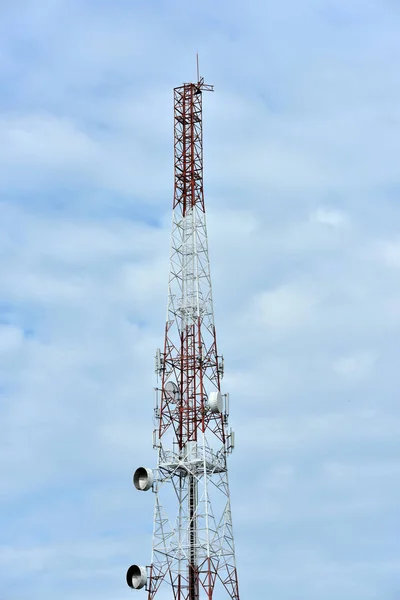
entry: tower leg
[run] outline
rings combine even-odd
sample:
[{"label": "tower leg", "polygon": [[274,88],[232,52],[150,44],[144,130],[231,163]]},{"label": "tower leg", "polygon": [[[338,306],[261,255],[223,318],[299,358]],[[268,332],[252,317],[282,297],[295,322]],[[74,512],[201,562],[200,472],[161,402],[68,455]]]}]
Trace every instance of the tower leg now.
[{"label": "tower leg", "polygon": [[189,571],[189,600],[199,600],[199,586],[197,568],[198,570],[197,559],[197,554],[196,550],[197,546],[197,513],[196,515],[197,507],[197,481],[194,475],[189,475],[188,497],[189,509],[189,550],[190,562],[188,567]]}]

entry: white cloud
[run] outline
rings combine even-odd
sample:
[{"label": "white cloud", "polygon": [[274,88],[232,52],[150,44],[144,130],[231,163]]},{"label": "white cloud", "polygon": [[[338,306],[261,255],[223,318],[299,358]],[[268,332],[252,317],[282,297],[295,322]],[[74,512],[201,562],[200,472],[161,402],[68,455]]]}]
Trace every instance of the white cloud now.
[{"label": "white cloud", "polygon": [[[76,186],[85,186],[90,185],[124,193],[144,193],[148,195],[164,189],[165,174],[162,178],[151,178],[152,162],[158,150],[151,145],[145,144],[138,131],[144,119],[133,125],[133,138],[129,138],[121,132],[118,139],[106,132],[86,130],[81,123],[49,113],[35,114],[24,116],[6,116],[0,122],[0,156],[2,163],[0,174],[0,184],[3,189],[30,190],[42,189],[48,183],[58,184],[72,178]],[[146,98],[142,98],[141,107],[143,111],[146,104]],[[165,166],[160,168],[160,174],[166,171]],[[146,188],[144,179],[149,181]]]},{"label": "white cloud", "polygon": [[6,326],[0,325],[0,355],[13,354],[18,351],[21,346],[23,338],[23,334],[22,330],[16,327],[12,326]]},{"label": "white cloud", "polygon": [[[377,442],[386,439],[394,440],[399,422],[398,415],[391,417],[381,413],[373,416],[364,410],[343,407],[342,410],[328,411],[321,402],[314,414],[310,413],[298,415],[294,414],[287,416],[255,418],[250,414],[243,423],[245,427],[238,439],[244,447],[251,447],[253,451],[267,450],[275,456],[281,452],[283,457],[287,451],[305,454],[306,458],[311,450],[315,451],[318,447],[333,448],[344,443]],[[336,403],[343,405],[339,398]]]},{"label": "white cloud", "polygon": [[[395,101],[400,83],[397,62],[398,16],[388,4],[356,1],[349,8],[336,0],[319,8],[313,0],[301,3],[213,5],[210,1],[183,9],[176,4],[144,5],[47,0],[40,3],[8,2],[0,26],[0,69],[5,83],[0,103],[0,273],[0,408],[1,531],[0,576],[7,598],[125,598],[124,570],[133,561],[150,559],[152,499],[134,493],[130,480],[135,465],[155,463],[151,447],[154,350],[162,344],[166,299],[172,176],[172,87],[195,74],[195,51],[200,50],[201,70],[217,91],[204,97],[205,177],[218,340],[226,360],[225,389],[231,393],[231,411],[238,442],[230,464],[233,512],[242,594],[255,594],[261,585],[277,598],[332,598],[374,600],[395,590],[399,556],[396,551],[397,467],[399,415],[395,393],[400,288],[390,268],[398,268],[396,183],[398,175],[399,111]],[[26,565],[29,577],[21,577],[21,564]]]},{"label": "white cloud", "polygon": [[389,240],[391,241],[386,241],[376,244],[375,252],[378,259],[382,262],[388,267],[397,269],[400,268],[400,241],[396,240]]},{"label": "white cloud", "polygon": [[326,208],[319,208],[314,212],[310,216],[311,221],[336,228],[340,228],[348,226],[349,222],[348,216],[344,212]]},{"label": "white cloud", "polygon": [[358,378],[363,378],[371,374],[371,370],[373,369],[377,357],[372,352],[363,352],[358,354],[339,358],[333,365],[333,369],[339,374],[346,376]]},{"label": "white cloud", "polygon": [[285,285],[278,288],[259,293],[255,298],[251,311],[254,321],[264,325],[266,336],[270,332],[273,334],[283,334],[294,329],[301,328],[306,328],[313,316],[314,311],[319,301],[318,295],[311,290],[293,285]]}]

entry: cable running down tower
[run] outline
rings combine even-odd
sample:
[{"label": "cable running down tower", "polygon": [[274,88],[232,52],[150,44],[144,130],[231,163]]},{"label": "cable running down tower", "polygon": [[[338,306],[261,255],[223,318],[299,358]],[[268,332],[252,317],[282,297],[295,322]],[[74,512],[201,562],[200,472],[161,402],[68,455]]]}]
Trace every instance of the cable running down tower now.
[{"label": "cable running down tower", "polygon": [[[228,429],[229,395],[220,393],[224,368],[223,356],[218,355],[214,319],[203,188],[202,91],[213,91],[213,86],[205,84],[203,78],[198,78],[198,82],[186,84],[174,89],[174,190],[171,258],[167,315],[163,350],[157,350],[155,368],[157,376],[154,417],[153,445],[158,454],[157,469],[139,467],[133,477],[135,488],[141,491],[153,490],[155,498],[152,557],[150,566],[131,565],[125,576],[129,587],[135,589],[146,588],[149,600],[157,597],[190,600],[233,598],[239,600],[228,478],[227,457],[234,449],[234,433]],[[169,587],[169,593],[158,591]]]}]

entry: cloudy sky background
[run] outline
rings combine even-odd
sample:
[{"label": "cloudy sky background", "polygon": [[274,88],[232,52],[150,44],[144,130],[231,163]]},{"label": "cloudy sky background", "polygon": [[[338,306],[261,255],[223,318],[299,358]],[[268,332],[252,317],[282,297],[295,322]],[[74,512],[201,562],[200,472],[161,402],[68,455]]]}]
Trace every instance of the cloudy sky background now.
[{"label": "cloudy sky background", "polygon": [[220,349],[225,357],[224,391],[229,391],[237,445],[229,465],[241,598],[267,597],[279,600],[394,600],[400,598],[400,409],[398,400],[400,315],[400,70],[400,4],[395,0],[306,0],[211,2],[100,0],[3,0],[0,9],[0,541],[1,598],[5,600],[123,600],[132,596],[124,581],[127,565],[150,561],[153,497],[135,493],[130,481],[133,469],[142,464],[154,465],[151,441],[155,349],[162,344],[166,302],[172,191],[173,87],[195,77],[195,51],[200,53],[201,72],[216,91],[204,97],[205,177],[216,320]]}]

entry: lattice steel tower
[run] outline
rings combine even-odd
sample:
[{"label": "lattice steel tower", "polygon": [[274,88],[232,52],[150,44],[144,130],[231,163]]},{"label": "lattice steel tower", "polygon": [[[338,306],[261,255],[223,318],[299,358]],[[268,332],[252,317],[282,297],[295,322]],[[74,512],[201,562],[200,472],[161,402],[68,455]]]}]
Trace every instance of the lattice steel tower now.
[{"label": "lattice steel tower", "polygon": [[228,430],[229,396],[221,393],[221,380],[223,376],[223,357],[218,355],[214,319],[203,188],[202,92],[214,90],[198,76],[198,82],[186,84],[174,89],[174,169],[175,173],[169,293],[164,348],[156,353],[157,386],[155,392],[153,445],[158,451],[157,469],[138,468],[133,477],[135,487],[142,491],[152,490],[155,496],[153,543],[151,564],[147,567],[132,564],[126,576],[129,587],[136,589],[146,588],[149,600],[155,597],[187,600],[239,598],[228,481],[227,456],[234,448],[234,433]]}]

